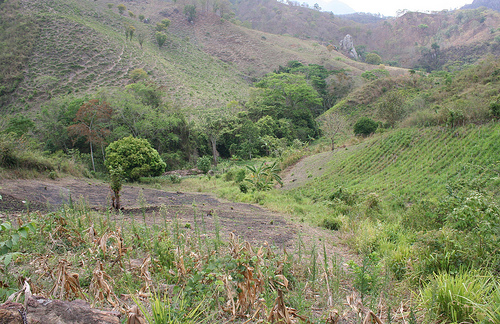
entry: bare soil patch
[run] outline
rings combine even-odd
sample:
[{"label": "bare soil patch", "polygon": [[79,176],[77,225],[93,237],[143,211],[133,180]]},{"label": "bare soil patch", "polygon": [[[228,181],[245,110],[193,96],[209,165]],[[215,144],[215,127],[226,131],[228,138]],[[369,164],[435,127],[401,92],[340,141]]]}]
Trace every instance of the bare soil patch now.
[{"label": "bare soil patch", "polygon": [[[343,261],[355,258],[345,246],[341,245],[335,232],[287,221],[283,216],[265,209],[257,205],[231,202],[216,198],[213,194],[170,192],[143,187],[126,185],[122,189],[121,202],[125,209],[113,216],[115,220],[145,222],[149,225],[178,222],[179,226],[188,227],[193,231],[196,227],[212,236],[218,229],[222,238],[227,238],[232,233],[253,244],[262,244],[267,243],[291,252],[297,249],[299,242],[310,248],[314,244],[325,244],[329,255],[337,254]],[[95,210],[105,210],[110,207],[111,193],[108,183],[93,180],[83,179],[62,178],[57,180],[0,180],[0,194],[3,198],[0,202],[0,218],[23,212],[38,210],[45,212],[56,210],[67,204],[83,204]]]}]

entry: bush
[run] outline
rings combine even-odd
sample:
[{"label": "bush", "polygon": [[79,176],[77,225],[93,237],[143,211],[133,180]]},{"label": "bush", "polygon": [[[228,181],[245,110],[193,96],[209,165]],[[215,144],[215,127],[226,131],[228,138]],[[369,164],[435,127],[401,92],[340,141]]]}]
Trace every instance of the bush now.
[{"label": "bush", "polygon": [[342,221],[339,220],[335,218],[325,217],[321,223],[321,226],[325,228],[333,231],[337,231],[341,229],[342,225]]},{"label": "bush", "polygon": [[366,57],[365,62],[369,64],[376,65],[378,65],[382,63],[382,59],[381,58],[378,54],[374,53],[370,53],[366,55]]},{"label": "bush", "polygon": [[337,190],[330,195],[329,199],[333,201],[338,200],[342,201],[343,202],[347,205],[349,206],[353,206],[357,201],[358,197],[358,193],[356,192],[352,192],[347,189],[342,187],[338,187]]},{"label": "bush", "polygon": [[486,297],[491,289],[487,277],[473,271],[467,271],[462,269],[455,275],[444,273],[436,274],[433,279],[420,293],[421,301],[424,307],[429,313],[428,315],[434,318],[439,317],[451,322],[458,323],[468,322],[477,320],[476,313],[477,311],[475,305],[480,305],[484,303]]},{"label": "bush", "polygon": [[124,176],[134,182],[143,176],[159,176],[165,171],[166,165],[158,153],[150,144],[146,139],[141,139],[130,136],[111,143],[106,149],[106,160],[105,164],[108,170],[112,170],[122,168]]},{"label": "bush", "polygon": [[199,158],[198,157],[197,164],[197,168],[203,172],[205,174],[207,174],[211,167],[211,165],[212,157],[207,155]]},{"label": "bush", "polygon": [[373,133],[377,130],[378,126],[378,123],[368,117],[362,117],[355,123],[354,127],[354,131],[355,135],[367,136]]}]

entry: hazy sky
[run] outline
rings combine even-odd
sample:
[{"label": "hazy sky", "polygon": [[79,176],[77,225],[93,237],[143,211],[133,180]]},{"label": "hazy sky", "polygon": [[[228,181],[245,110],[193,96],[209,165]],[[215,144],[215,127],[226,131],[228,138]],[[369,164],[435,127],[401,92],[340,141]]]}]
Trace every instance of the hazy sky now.
[{"label": "hazy sky", "polygon": [[[340,0],[358,12],[380,13],[386,16],[395,16],[398,9],[407,9],[413,11],[440,11],[444,9],[454,9],[459,8],[466,4],[470,3],[474,0],[377,0]],[[332,0],[323,0],[317,3],[325,2],[326,4]]]}]

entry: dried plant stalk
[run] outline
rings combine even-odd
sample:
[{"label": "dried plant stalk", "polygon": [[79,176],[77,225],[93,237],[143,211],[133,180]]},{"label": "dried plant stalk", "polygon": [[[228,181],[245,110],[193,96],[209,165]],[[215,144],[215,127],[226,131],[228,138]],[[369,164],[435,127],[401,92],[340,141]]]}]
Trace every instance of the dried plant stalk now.
[{"label": "dried plant stalk", "polygon": [[[70,263],[65,259],[59,261],[57,268],[51,274],[55,281],[54,285],[48,294],[60,299],[76,297],[81,298],[87,300],[80,286],[79,281],[79,277],[78,273],[69,273],[68,270]],[[56,274],[54,277],[54,272]]]},{"label": "dried plant stalk", "polygon": [[113,280],[109,275],[104,272],[102,262],[98,260],[96,268],[93,272],[93,277],[89,289],[90,293],[94,296],[95,301],[106,301],[115,308],[119,306],[119,302],[118,297],[114,294],[112,286],[107,282]]}]

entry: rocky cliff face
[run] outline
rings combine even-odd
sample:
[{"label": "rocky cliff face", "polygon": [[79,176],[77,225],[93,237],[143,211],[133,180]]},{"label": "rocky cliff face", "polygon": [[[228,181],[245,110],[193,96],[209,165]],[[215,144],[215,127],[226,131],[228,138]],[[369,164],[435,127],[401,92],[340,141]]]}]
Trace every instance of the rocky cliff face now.
[{"label": "rocky cliff face", "polygon": [[359,57],[354,46],[354,44],[353,39],[351,35],[347,34],[344,38],[344,39],[340,41],[340,49],[345,52],[352,58],[356,60],[359,58]]}]

